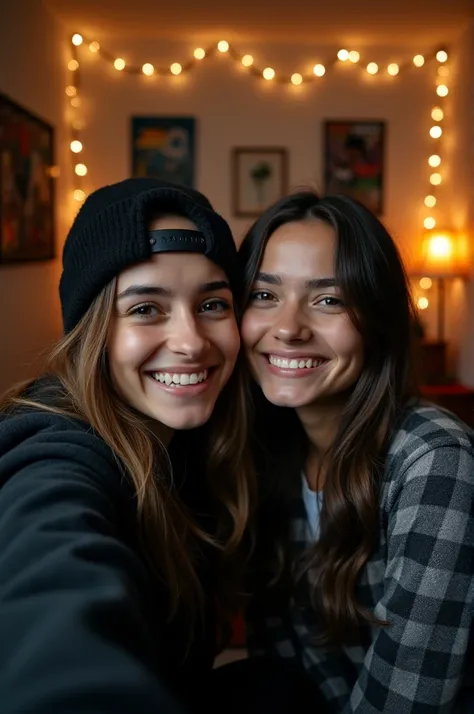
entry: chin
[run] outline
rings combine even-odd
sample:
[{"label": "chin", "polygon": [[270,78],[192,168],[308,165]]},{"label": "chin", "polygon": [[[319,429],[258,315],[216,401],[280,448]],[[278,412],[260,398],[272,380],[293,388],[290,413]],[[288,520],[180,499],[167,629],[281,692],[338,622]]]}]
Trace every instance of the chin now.
[{"label": "chin", "polygon": [[188,413],[176,413],[171,415],[159,414],[153,415],[153,418],[165,426],[176,431],[188,430],[200,427],[209,421],[212,414],[212,409],[198,409],[186,411]]}]

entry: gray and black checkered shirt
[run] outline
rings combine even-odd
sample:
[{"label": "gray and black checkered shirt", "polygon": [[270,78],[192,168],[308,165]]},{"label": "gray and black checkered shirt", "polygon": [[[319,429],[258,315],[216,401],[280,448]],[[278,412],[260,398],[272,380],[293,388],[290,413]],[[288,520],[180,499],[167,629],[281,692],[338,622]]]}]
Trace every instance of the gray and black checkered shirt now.
[{"label": "gray and black checkered shirt", "polygon": [[[378,618],[390,621],[391,627],[365,628],[361,646],[345,648],[334,654],[315,646],[310,639],[317,625],[316,615],[307,598],[290,603],[289,611],[278,617],[261,617],[249,622],[249,649],[251,654],[277,654],[284,657],[297,657],[316,681],[325,697],[339,714],[423,714],[474,713],[474,433],[450,414],[430,405],[420,405],[410,409],[390,446],[381,498],[380,517],[380,543],[361,573],[357,593],[359,601],[371,609]],[[310,545],[304,504],[302,498],[294,504],[293,543],[295,558]]]}]

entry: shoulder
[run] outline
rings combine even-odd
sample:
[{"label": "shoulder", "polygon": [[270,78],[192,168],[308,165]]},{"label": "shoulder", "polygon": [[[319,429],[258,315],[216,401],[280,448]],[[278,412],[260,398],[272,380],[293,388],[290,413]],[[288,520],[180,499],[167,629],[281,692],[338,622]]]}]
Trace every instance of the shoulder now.
[{"label": "shoulder", "polygon": [[23,408],[0,415],[0,487],[16,474],[21,472],[24,476],[39,468],[45,472],[54,464],[61,462],[63,469],[69,464],[75,471],[95,476],[106,485],[118,485],[117,478],[121,472],[113,451],[91,427],[83,421],[33,407]]},{"label": "shoulder", "polygon": [[438,476],[446,481],[463,481],[470,489],[474,484],[474,432],[452,413],[429,403],[419,402],[407,407],[389,445],[385,469],[386,496],[390,501],[395,497],[400,488],[413,479],[430,480],[434,488]]}]

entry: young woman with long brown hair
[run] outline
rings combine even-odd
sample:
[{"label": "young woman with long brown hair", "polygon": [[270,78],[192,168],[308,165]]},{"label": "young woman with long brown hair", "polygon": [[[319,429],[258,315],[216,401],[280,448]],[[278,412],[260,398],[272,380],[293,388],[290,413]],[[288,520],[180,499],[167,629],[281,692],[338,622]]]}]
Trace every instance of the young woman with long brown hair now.
[{"label": "young woman with long brown hair", "polygon": [[[345,196],[320,197],[311,191],[302,191],[283,199],[265,211],[248,232],[239,251],[245,284],[242,338],[254,381],[255,422],[251,432],[261,493],[253,578],[254,600],[248,614],[250,651],[276,655],[298,661],[321,690],[332,711],[347,714],[433,714],[470,711],[474,671],[473,632],[474,574],[474,434],[452,414],[418,400],[412,375],[411,338],[414,314],[407,279],[394,242],[378,218],[357,202]],[[307,711],[319,711],[308,701]]]},{"label": "young woman with long brown hair", "polygon": [[129,179],[91,193],[77,215],[65,243],[60,294],[65,334],[51,352],[44,376],[13,390],[3,403],[0,425],[0,703],[1,714],[138,714],[181,711],[179,703],[193,705],[212,666],[217,646],[218,612],[232,611],[239,592],[247,525],[253,495],[251,466],[246,444],[246,412],[238,360],[240,343],[236,306],[238,287],[235,245],[229,227],[201,193],[151,179]]}]

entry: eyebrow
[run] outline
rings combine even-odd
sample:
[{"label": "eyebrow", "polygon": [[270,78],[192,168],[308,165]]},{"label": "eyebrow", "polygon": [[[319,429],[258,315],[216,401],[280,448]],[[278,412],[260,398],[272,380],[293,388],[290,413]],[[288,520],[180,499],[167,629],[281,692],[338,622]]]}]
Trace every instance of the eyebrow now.
[{"label": "eyebrow", "polygon": [[[173,291],[169,289],[154,285],[131,285],[117,295],[117,301],[127,297],[148,296],[169,297],[173,297]],[[230,286],[228,282],[223,280],[204,283],[198,286],[197,290],[201,293],[218,291],[219,290],[226,289],[230,290]]]},{"label": "eyebrow", "polygon": [[[336,287],[337,284],[335,278],[331,277],[332,278],[313,278],[305,281],[305,287],[311,289],[322,289]],[[283,282],[281,277],[278,275],[261,272],[256,275],[256,282],[261,282],[273,285],[281,286]]]}]

